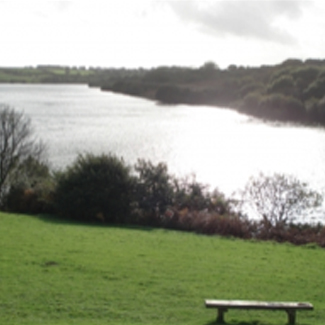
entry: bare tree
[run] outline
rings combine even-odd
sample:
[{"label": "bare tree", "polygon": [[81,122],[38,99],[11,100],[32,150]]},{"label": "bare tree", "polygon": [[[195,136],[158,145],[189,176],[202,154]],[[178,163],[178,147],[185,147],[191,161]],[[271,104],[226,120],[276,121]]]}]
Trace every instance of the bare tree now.
[{"label": "bare tree", "polygon": [[33,136],[33,132],[30,119],[22,113],[16,111],[6,104],[0,104],[0,203],[2,203],[3,198],[12,183],[18,175],[20,167],[25,160],[29,158],[40,160],[45,152],[45,147],[42,143],[37,141]]},{"label": "bare tree", "polygon": [[267,224],[271,226],[282,226],[290,222],[294,222],[297,218],[305,213],[310,209],[319,207],[322,202],[322,196],[317,192],[308,188],[307,184],[300,181],[292,176],[277,174],[269,177],[261,173],[258,177],[254,177],[250,179],[241,195],[244,203],[254,210],[257,215]]}]

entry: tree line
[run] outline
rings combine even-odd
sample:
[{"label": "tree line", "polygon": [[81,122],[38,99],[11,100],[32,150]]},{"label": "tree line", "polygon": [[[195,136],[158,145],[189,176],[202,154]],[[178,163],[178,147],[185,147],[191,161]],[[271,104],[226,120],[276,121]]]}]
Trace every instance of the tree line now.
[{"label": "tree line", "polygon": [[176,104],[180,103],[200,105],[209,105],[232,108],[259,118],[284,121],[289,121],[313,124],[325,124],[325,60],[315,59],[308,59],[304,61],[297,59],[289,59],[274,66],[247,67],[231,65],[225,69],[221,69],[214,62],[207,62],[198,68],[171,66],[164,66],[148,69],[105,68],[95,67],[71,67],[47,65],[43,66],[19,68],[0,68],[0,82],[55,83],[83,83],[106,90],[153,99],[168,104]]},{"label": "tree line", "polygon": [[[232,236],[249,239],[270,239],[301,244],[313,242],[325,247],[325,227],[321,224],[310,224],[298,222],[296,218],[321,206],[322,196],[294,177],[283,175],[260,175],[251,179],[238,198],[228,198],[218,189],[210,191],[207,185],[199,183],[194,177],[177,178],[168,172],[168,166],[164,163],[153,164],[149,161],[141,159],[133,166],[129,166],[123,159],[111,154],[104,154],[97,156],[90,154],[79,155],[71,165],[60,171],[51,170],[45,158],[46,147],[34,137],[31,131],[31,121],[23,114],[6,105],[0,105],[0,208],[5,211],[36,214],[40,213],[53,214],[58,217],[80,222],[107,224],[127,224],[169,228],[213,235]],[[257,219],[250,219],[243,206],[248,204],[255,212]]]},{"label": "tree line", "polygon": [[263,66],[254,68],[232,65],[222,71],[217,65],[209,62],[197,69],[174,67],[161,67],[147,71],[143,76],[137,76],[125,77],[112,83],[102,84],[102,89],[125,93],[132,95],[143,96],[155,99],[163,103],[172,104],[182,103],[199,105],[201,104],[232,108],[246,114],[265,119],[306,123],[325,124],[325,60],[308,60],[304,61],[293,59],[289,59],[278,65],[272,66]]}]

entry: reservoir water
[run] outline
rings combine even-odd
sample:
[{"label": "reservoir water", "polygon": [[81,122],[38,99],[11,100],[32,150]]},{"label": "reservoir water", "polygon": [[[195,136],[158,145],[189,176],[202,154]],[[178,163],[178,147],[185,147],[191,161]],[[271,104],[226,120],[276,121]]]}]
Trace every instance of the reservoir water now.
[{"label": "reservoir water", "polygon": [[325,129],[316,127],[308,127],[282,124],[266,123],[224,108],[180,105],[174,106],[160,105],[152,101],[102,91],[83,85],[37,85],[3,84],[0,87],[0,103],[5,103],[24,113],[30,117],[35,130],[35,134],[47,144],[49,151],[49,160],[53,167],[62,168],[71,163],[79,153],[89,152],[98,154],[110,152],[122,157],[128,164],[134,164],[138,158],[148,159],[155,163],[166,162],[171,173],[180,176],[195,174],[198,181],[209,184],[211,189],[217,187],[226,194],[243,187],[251,175],[256,175],[260,172],[291,174],[308,183],[315,189],[325,191]]}]

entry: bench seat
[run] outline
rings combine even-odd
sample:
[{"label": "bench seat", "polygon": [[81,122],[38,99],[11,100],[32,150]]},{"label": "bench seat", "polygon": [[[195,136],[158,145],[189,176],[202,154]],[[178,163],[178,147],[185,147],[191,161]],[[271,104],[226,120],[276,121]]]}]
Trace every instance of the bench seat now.
[{"label": "bench seat", "polygon": [[287,312],[288,316],[288,322],[290,325],[294,325],[296,316],[296,310],[313,310],[313,305],[307,302],[279,302],[257,301],[233,300],[208,300],[210,299],[204,301],[207,308],[218,308],[217,323],[224,323],[224,313],[229,309],[253,309],[276,310],[283,310]]}]

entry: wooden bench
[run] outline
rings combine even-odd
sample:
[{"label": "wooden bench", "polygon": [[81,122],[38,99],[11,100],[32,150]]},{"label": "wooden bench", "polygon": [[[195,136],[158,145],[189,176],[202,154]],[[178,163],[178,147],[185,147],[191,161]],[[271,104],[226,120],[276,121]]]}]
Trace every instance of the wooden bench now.
[{"label": "wooden bench", "polygon": [[293,325],[295,324],[296,314],[296,310],[313,310],[313,305],[309,303],[305,302],[271,302],[253,301],[231,300],[205,300],[205,306],[208,308],[218,308],[217,323],[224,323],[224,313],[228,311],[228,309],[254,309],[277,310],[283,310],[287,312],[288,316],[288,324]]}]

